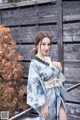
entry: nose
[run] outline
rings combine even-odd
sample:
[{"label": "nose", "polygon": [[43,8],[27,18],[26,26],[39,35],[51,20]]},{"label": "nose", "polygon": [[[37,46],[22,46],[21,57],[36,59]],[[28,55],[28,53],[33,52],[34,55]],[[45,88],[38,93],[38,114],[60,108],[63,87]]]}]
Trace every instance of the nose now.
[{"label": "nose", "polygon": [[48,50],[49,48],[48,44],[47,46],[46,44],[45,49]]}]

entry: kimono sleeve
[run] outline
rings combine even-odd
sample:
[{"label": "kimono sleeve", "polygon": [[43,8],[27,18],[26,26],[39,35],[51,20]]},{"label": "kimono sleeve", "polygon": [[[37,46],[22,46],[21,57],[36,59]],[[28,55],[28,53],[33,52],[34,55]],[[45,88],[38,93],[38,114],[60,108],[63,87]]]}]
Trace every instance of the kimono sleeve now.
[{"label": "kimono sleeve", "polygon": [[65,82],[65,77],[63,73],[61,71],[58,76],[58,77],[62,83]]},{"label": "kimono sleeve", "polygon": [[61,72],[60,71],[59,78],[60,80],[62,84],[61,83],[60,90],[60,94],[64,101],[68,100],[69,99],[69,95],[66,89],[63,84],[64,80],[65,82],[65,77],[63,73]]},{"label": "kimono sleeve", "polygon": [[33,108],[35,109],[45,104],[45,94],[43,93],[45,93],[43,88],[40,82],[41,80],[40,76],[39,75],[39,69],[37,67],[36,63],[32,61],[29,68],[28,82],[27,93],[27,104],[28,104]]}]

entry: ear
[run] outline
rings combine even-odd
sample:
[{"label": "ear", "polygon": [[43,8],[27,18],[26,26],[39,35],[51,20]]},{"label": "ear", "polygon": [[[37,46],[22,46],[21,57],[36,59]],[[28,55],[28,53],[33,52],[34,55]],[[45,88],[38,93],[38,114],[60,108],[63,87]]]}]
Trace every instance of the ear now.
[{"label": "ear", "polygon": [[39,45],[37,45],[36,47],[38,50],[39,46]]}]

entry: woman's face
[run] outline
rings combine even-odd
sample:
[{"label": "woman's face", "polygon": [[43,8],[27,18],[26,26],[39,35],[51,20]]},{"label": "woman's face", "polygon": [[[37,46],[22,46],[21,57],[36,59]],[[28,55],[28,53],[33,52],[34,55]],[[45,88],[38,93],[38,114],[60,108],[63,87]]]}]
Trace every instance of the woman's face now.
[{"label": "woman's face", "polygon": [[47,55],[50,50],[51,46],[51,42],[49,38],[47,37],[43,38],[43,40],[39,43],[38,48],[38,52],[41,52],[39,53],[43,55],[43,56]]}]

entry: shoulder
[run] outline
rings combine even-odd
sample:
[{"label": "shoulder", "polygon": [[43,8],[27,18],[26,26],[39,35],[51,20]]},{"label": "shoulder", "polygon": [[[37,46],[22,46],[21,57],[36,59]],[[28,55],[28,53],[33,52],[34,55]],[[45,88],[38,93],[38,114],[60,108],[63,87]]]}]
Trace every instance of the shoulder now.
[{"label": "shoulder", "polygon": [[[34,74],[34,73],[37,73],[37,74],[39,73],[39,66],[35,60],[31,60],[30,65],[29,65],[29,73],[31,74],[31,73]],[[33,72],[33,73],[32,72]]]},{"label": "shoulder", "polygon": [[35,60],[32,59],[29,65],[30,68],[35,67],[36,67],[37,64],[36,64]]},{"label": "shoulder", "polygon": [[39,70],[42,66],[41,67],[41,62],[40,61],[36,59],[32,59],[30,63],[30,67],[34,67],[32,68]]}]

